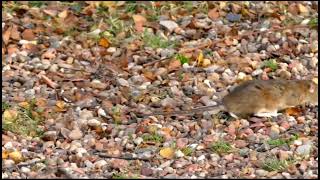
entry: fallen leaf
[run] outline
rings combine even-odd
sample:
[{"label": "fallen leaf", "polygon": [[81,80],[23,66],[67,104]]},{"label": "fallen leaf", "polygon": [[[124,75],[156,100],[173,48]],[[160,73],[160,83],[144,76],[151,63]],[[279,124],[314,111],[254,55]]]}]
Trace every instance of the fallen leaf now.
[{"label": "fallen leaf", "polygon": [[36,105],[39,107],[45,107],[47,104],[47,100],[44,98],[39,98],[38,100],[37,98]]},{"label": "fallen leaf", "polygon": [[208,16],[213,20],[215,20],[219,18],[219,16],[220,16],[217,8],[215,8],[213,9],[208,12]]},{"label": "fallen leaf", "polygon": [[297,116],[301,114],[302,112],[303,111],[299,108],[298,108],[292,107],[294,108],[288,108],[285,110],[285,114],[289,115],[290,116]]},{"label": "fallen leaf", "polygon": [[6,121],[12,121],[17,118],[18,114],[19,113],[15,110],[11,109],[8,109],[4,111],[3,115],[3,119]]},{"label": "fallen leaf", "polygon": [[11,35],[12,27],[13,26],[10,27],[4,32],[2,36],[3,38],[4,43],[7,45],[9,41]]},{"label": "fallen leaf", "polygon": [[65,105],[64,101],[57,101],[56,104],[57,107],[61,109],[64,109],[65,107]]},{"label": "fallen leaf", "polygon": [[202,52],[201,50],[197,58],[197,64],[198,66],[202,66],[204,57]]},{"label": "fallen leaf", "polygon": [[296,6],[298,6],[298,9],[301,14],[308,14],[309,12],[308,8],[303,5],[300,3]]},{"label": "fallen leaf", "polygon": [[18,104],[18,105],[23,108],[28,109],[30,106],[31,105],[27,102],[25,101]]},{"label": "fallen leaf", "polygon": [[172,60],[174,61],[170,61],[168,68],[169,72],[171,72],[171,71],[179,69],[181,66],[181,62],[178,60]]},{"label": "fallen leaf", "polygon": [[2,159],[7,159],[9,156],[9,151],[5,150],[3,151],[2,152]]},{"label": "fallen leaf", "polygon": [[132,16],[135,23],[135,27],[138,32],[142,32],[143,31],[143,27],[146,22],[147,22],[146,18],[141,15],[134,15]]},{"label": "fallen leaf", "polygon": [[56,57],[56,49],[51,48],[49,49],[44,53],[42,54],[41,58],[44,59],[49,59],[50,60]]},{"label": "fallen leaf", "polygon": [[25,29],[22,34],[22,38],[25,40],[31,41],[35,39],[35,36],[32,30],[30,29]]},{"label": "fallen leaf", "polygon": [[13,26],[11,33],[11,38],[15,40],[20,40],[20,32],[18,30],[18,26],[14,25]]},{"label": "fallen leaf", "polygon": [[160,150],[160,155],[165,158],[170,159],[172,159],[174,156],[174,149],[169,147],[167,147]]},{"label": "fallen leaf", "polygon": [[110,44],[108,40],[104,38],[101,38],[99,41],[99,45],[104,47],[107,48],[108,48]]},{"label": "fallen leaf", "polygon": [[152,81],[155,80],[156,76],[155,75],[152,71],[146,70],[143,72],[144,77],[145,77],[150,80]]},{"label": "fallen leaf", "polygon": [[8,154],[9,158],[10,158],[17,163],[22,161],[23,160],[23,156],[22,156],[21,152],[17,151],[14,151]]},{"label": "fallen leaf", "polygon": [[57,17],[64,19],[68,16],[68,12],[69,11],[65,10],[63,11],[57,15],[59,16]]}]

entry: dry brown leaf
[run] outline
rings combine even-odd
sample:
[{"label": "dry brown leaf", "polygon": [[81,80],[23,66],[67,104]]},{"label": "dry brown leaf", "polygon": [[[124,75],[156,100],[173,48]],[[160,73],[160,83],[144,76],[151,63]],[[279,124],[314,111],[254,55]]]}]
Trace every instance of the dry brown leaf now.
[{"label": "dry brown leaf", "polygon": [[58,11],[53,9],[45,9],[42,11],[50,16],[55,17],[58,13]]},{"label": "dry brown leaf", "polygon": [[154,81],[156,77],[154,73],[151,71],[146,70],[146,71],[143,72],[143,75],[148,79],[152,81]]},{"label": "dry brown leaf", "polygon": [[181,66],[181,62],[178,60],[172,60],[174,61],[170,61],[168,68],[169,72],[179,69]]},{"label": "dry brown leaf", "polygon": [[8,121],[12,121],[17,118],[18,114],[19,113],[15,110],[12,109],[8,109],[4,111],[3,114],[3,120]]},{"label": "dry brown leaf", "polygon": [[25,29],[22,34],[22,38],[26,40],[31,41],[35,39],[35,36],[32,30],[30,29]]},{"label": "dry brown leaf", "polygon": [[108,40],[104,38],[101,38],[99,41],[99,45],[104,47],[107,48],[108,48],[110,44]]},{"label": "dry brown leaf", "polygon": [[132,16],[135,23],[135,27],[138,32],[142,32],[143,31],[143,27],[146,22],[147,22],[146,18],[141,15],[134,15]]},{"label": "dry brown leaf", "polygon": [[3,33],[2,37],[3,35],[3,42],[7,45],[9,41],[11,35],[12,27],[10,27]]},{"label": "dry brown leaf", "polygon": [[42,108],[46,106],[47,104],[47,100],[44,98],[38,98],[36,102],[36,104],[38,107],[42,107]]},{"label": "dry brown leaf", "polygon": [[10,158],[17,163],[22,161],[23,160],[23,156],[22,156],[21,152],[17,151],[14,151],[8,154],[9,158]]},{"label": "dry brown leaf", "polygon": [[18,104],[18,105],[23,108],[28,109],[30,106],[31,105],[27,102],[25,101]]},{"label": "dry brown leaf", "polygon": [[51,48],[49,49],[44,53],[42,54],[41,58],[44,59],[49,59],[50,60],[56,57],[56,49]]},{"label": "dry brown leaf", "polygon": [[14,25],[13,26],[11,33],[11,38],[15,40],[20,40],[20,32],[18,30],[18,26]]},{"label": "dry brown leaf", "polygon": [[287,108],[285,111],[286,114],[290,116],[298,116],[302,113],[302,109],[293,107],[294,108]]},{"label": "dry brown leaf", "polygon": [[172,159],[174,156],[174,149],[169,147],[167,147],[160,150],[160,155],[165,158],[168,159]]},{"label": "dry brown leaf", "polygon": [[65,10],[63,11],[57,15],[59,16],[57,17],[64,19],[68,16],[68,12],[69,11]]},{"label": "dry brown leaf", "polygon": [[219,18],[219,16],[220,16],[217,8],[215,8],[213,9],[208,12],[208,16],[213,20],[215,20]]}]

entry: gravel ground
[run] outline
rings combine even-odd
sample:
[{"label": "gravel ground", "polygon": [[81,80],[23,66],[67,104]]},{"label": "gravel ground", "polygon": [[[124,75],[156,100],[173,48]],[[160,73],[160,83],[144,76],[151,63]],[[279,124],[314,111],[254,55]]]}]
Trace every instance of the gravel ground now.
[{"label": "gravel ground", "polygon": [[235,178],[293,178],[318,179],[318,107],[309,106],[287,109],[275,118],[250,117],[246,119],[236,119],[224,112],[216,114],[205,112],[193,115],[139,117],[139,113],[149,113],[158,110],[183,110],[194,107],[216,104],[228,91],[241,82],[254,79],[311,79],[318,82],[318,2],[300,2],[162,2],[35,2],[3,2],[2,10],[2,178]]}]

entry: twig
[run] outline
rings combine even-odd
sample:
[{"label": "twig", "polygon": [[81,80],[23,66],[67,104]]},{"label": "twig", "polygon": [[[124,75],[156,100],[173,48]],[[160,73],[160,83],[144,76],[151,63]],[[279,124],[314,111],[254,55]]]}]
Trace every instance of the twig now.
[{"label": "twig", "polygon": [[47,85],[54,89],[55,89],[60,86],[58,84],[54,82],[50,79],[44,75],[40,75],[41,79],[43,79]]},{"label": "twig", "polygon": [[133,160],[139,160],[146,161],[150,161],[151,158],[146,158],[132,157],[119,157],[107,155],[106,153],[96,153],[94,154],[104,158],[113,158],[118,159]]},{"label": "twig", "polygon": [[143,67],[149,66],[154,64],[158,62],[164,61],[172,58],[170,57],[167,58],[155,60],[151,62],[144,64],[143,63]]}]

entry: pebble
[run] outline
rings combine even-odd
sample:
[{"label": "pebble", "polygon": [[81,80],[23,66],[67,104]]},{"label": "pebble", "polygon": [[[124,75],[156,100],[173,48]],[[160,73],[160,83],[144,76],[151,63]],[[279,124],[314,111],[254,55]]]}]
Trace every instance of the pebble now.
[{"label": "pebble", "polygon": [[42,138],[47,141],[55,141],[57,138],[57,132],[55,131],[48,131],[44,133]]},{"label": "pebble", "polygon": [[96,162],[95,161],[94,166],[95,168],[100,169],[108,164],[105,160],[100,160]]},{"label": "pebble", "polygon": [[258,169],[255,171],[257,175],[261,177],[265,177],[268,173],[268,171],[262,169]]},{"label": "pebble", "polygon": [[198,162],[203,160],[206,159],[205,155],[202,155],[198,157],[197,160]]},{"label": "pebble", "polygon": [[264,72],[263,71],[262,69],[256,69],[256,70],[252,72],[252,76],[256,76]]},{"label": "pebble", "polygon": [[296,149],[297,154],[301,155],[306,156],[310,154],[312,149],[312,145],[311,143],[307,143],[309,144],[305,144],[297,147],[299,148]]},{"label": "pebble", "polygon": [[273,139],[275,139],[279,137],[280,131],[280,130],[278,125],[274,125],[270,128],[270,132],[269,136]]},{"label": "pebble", "polygon": [[26,167],[25,167],[21,167],[21,169],[20,169],[22,173],[28,173],[32,171],[28,168]]},{"label": "pebble", "polygon": [[169,30],[169,32],[173,32],[175,28],[179,27],[177,23],[173,21],[169,20],[163,20],[162,22],[161,20],[159,24],[163,26]]},{"label": "pebble", "polygon": [[139,137],[138,136],[135,140],[134,138],[134,142],[136,145],[140,145],[143,141],[143,138]]},{"label": "pebble", "polygon": [[184,156],[184,154],[181,150],[177,150],[175,153],[175,155],[178,159],[179,158]]},{"label": "pebble", "polygon": [[69,134],[69,138],[72,140],[77,140],[82,138],[83,134],[79,129],[74,129],[76,130],[72,130]]},{"label": "pebble", "polygon": [[92,127],[97,127],[101,125],[101,122],[99,120],[95,119],[91,119],[88,121],[88,125]]},{"label": "pebble", "polygon": [[186,138],[179,138],[179,140],[178,138],[176,142],[177,148],[179,148],[180,149],[186,147],[186,146],[188,143],[188,139]]},{"label": "pebble", "polygon": [[128,81],[122,78],[119,78],[118,80],[117,78],[117,82],[122,86],[129,87],[129,85]]},{"label": "pebble", "polygon": [[3,164],[5,168],[10,168],[14,166],[15,164],[15,162],[13,160],[9,159],[5,159],[4,161],[3,159]]}]

